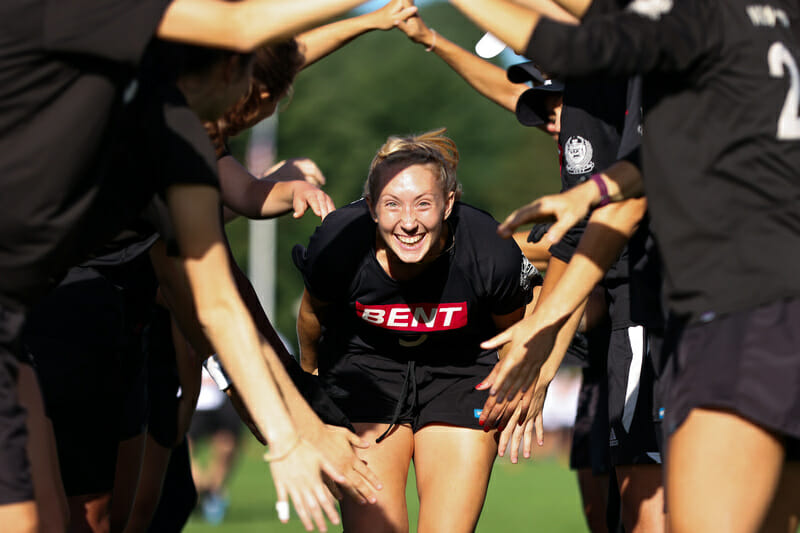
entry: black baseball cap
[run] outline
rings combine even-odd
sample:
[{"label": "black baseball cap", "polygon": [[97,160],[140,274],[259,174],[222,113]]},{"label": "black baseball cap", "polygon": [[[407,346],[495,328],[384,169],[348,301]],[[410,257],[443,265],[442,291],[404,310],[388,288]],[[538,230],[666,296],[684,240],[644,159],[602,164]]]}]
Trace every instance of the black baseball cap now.
[{"label": "black baseball cap", "polygon": [[546,105],[546,98],[551,95],[563,93],[564,87],[563,83],[559,81],[550,80],[546,80],[543,84],[527,90],[520,97],[517,102],[515,113],[519,122],[524,125],[534,127],[544,125],[547,121],[549,114],[549,110]]}]

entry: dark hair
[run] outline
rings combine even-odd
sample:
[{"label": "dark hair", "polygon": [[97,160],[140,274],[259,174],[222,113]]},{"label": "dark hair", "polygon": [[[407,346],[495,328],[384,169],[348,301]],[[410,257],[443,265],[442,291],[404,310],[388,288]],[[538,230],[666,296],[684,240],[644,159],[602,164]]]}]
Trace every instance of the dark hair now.
[{"label": "dark hair", "polygon": [[241,57],[240,65],[246,65],[251,54],[222,49],[205,47],[174,42],[155,40],[152,45],[151,62],[150,66],[160,79],[172,82],[183,76],[200,75],[205,73],[218,64],[233,57]]},{"label": "dark hair", "polygon": [[[251,84],[248,94],[233,105],[217,121],[206,123],[206,127],[219,156],[225,151],[224,143],[226,139],[252,126],[266,117],[265,110],[273,108],[275,104],[289,93],[295,77],[304,64],[304,59],[300,51],[296,40],[292,38],[287,40],[265,45],[256,49]],[[263,92],[268,94],[267,98],[262,97]]]}]

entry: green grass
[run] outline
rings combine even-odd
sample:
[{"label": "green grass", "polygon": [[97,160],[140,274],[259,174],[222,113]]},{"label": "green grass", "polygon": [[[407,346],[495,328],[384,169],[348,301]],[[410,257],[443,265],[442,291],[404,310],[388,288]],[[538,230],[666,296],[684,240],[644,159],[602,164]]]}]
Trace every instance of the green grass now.
[{"label": "green grass", "polygon": [[[544,458],[513,465],[506,459],[498,459],[493,471],[487,498],[477,531],[487,533],[514,531],[536,531],[550,533],[585,532],[586,528],[581,512],[577,483],[574,473],[556,459]],[[207,525],[197,513],[184,530],[189,533],[262,533],[270,531],[292,533],[306,531],[295,515],[287,526],[278,522],[274,509],[275,494],[267,465],[260,460],[261,449],[249,442],[230,480],[229,493],[231,502],[225,521],[219,526]],[[407,496],[411,523],[411,531],[415,531],[418,509],[412,470]],[[332,527],[328,531],[340,530]]]}]

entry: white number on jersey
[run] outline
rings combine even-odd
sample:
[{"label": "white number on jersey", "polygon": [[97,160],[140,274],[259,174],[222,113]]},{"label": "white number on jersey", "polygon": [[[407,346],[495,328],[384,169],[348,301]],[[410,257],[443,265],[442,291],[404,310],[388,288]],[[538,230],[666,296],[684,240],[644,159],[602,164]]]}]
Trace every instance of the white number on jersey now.
[{"label": "white number on jersey", "polygon": [[777,135],[778,140],[795,140],[800,139],[800,117],[798,117],[798,109],[800,105],[800,74],[796,61],[790,52],[782,42],[774,42],[768,52],[768,64],[771,76],[778,78],[784,77],[788,73],[790,81],[790,86],[784,102],[778,122]]}]

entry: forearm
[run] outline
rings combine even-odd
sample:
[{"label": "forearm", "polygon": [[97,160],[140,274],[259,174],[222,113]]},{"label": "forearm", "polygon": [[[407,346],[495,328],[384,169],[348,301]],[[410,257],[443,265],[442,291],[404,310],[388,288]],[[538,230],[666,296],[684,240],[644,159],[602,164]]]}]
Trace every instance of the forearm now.
[{"label": "forearm", "polygon": [[316,374],[318,370],[318,357],[317,348],[319,340],[321,336],[321,326],[319,318],[315,311],[311,302],[311,297],[307,290],[305,290],[302,298],[297,321],[297,333],[301,357],[300,362],[304,371]]},{"label": "forearm", "polygon": [[261,44],[292,36],[361,4],[364,0],[253,0],[237,2],[228,2],[220,0],[173,0],[167,9],[157,31],[157,37],[203,46],[226,48],[249,52]]},{"label": "forearm", "polygon": [[367,14],[338,21],[304,32],[296,37],[301,52],[304,58],[304,63],[302,67],[304,69],[342,47],[357,37],[375,29],[370,12]]},{"label": "forearm", "polygon": [[508,80],[504,69],[471,53],[452,42],[440,34],[435,34],[430,29],[418,42],[428,49],[432,47],[432,51],[443,60],[461,77],[480,94],[504,108],[512,112],[516,110],[517,101],[522,93],[528,89],[528,85],[512,83]]},{"label": "forearm", "polygon": [[593,0],[512,0],[516,3],[531,8],[552,19],[567,22],[582,18],[591,5]]},{"label": "forearm", "polygon": [[539,23],[541,16],[538,12],[504,0],[451,0],[451,3],[478,26],[492,33],[519,54],[524,54],[533,31]]}]

